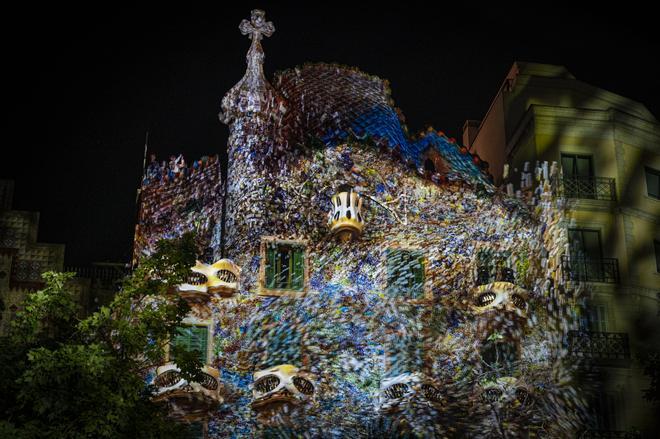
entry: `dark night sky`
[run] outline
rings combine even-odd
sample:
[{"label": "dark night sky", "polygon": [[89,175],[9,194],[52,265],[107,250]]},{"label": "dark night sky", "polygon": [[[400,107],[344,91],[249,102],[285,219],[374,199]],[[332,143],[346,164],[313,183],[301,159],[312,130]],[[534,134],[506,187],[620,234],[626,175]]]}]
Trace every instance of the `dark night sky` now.
[{"label": "dark night sky", "polygon": [[204,8],[166,9],[162,6],[140,9],[68,9],[60,4],[21,11],[6,17],[17,29],[5,41],[6,95],[10,95],[9,137],[3,142],[0,177],[16,180],[14,208],[41,211],[40,241],[67,244],[66,263],[82,265],[94,261],[129,261],[135,215],[135,192],[140,179],[145,131],[151,131],[150,147],[161,157],[182,151],[188,159],[220,152],[225,146],[228,130],[217,119],[221,96],[243,76],[249,40],[236,29],[253,7],[262,7],[278,31],[264,42],[267,74],[308,61],[338,62],[390,80],[396,104],[403,110],[412,131],[430,124],[459,139],[463,120],[481,118],[514,59],[565,65],[577,78],[644,103],[656,116],[660,115],[660,101],[657,33],[654,14],[626,2],[609,11],[603,2],[598,10],[557,9],[551,2],[523,11],[504,1],[482,10],[431,9],[401,1],[398,6],[362,6],[362,2],[326,2],[324,7],[270,5],[257,2],[214,11]]}]

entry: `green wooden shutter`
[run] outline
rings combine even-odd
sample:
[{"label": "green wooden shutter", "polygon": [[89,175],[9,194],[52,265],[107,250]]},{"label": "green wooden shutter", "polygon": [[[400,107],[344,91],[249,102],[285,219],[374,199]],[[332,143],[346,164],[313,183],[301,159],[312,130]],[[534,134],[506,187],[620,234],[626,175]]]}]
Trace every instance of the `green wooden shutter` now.
[{"label": "green wooden shutter", "polygon": [[285,246],[279,245],[276,252],[277,261],[276,272],[278,280],[277,285],[277,289],[289,289],[291,281],[290,277],[291,275],[291,255],[290,248]]},{"label": "green wooden shutter", "polygon": [[413,280],[413,284],[411,289],[412,299],[418,299],[423,297],[423,293],[425,277],[424,268],[424,260],[423,255],[419,252],[414,252],[411,259],[411,264]]},{"label": "green wooden shutter", "polygon": [[266,288],[273,289],[275,288],[277,275],[276,272],[276,266],[277,250],[275,246],[271,243],[266,243],[266,257],[265,274],[265,278]]},{"label": "green wooden shutter", "polygon": [[424,270],[424,260],[422,252],[397,249],[388,249],[386,252],[387,276],[387,293],[392,297],[396,296],[400,297],[417,299],[423,296],[423,290],[425,277]]},{"label": "green wooden shutter", "polygon": [[402,261],[402,253],[400,250],[392,249],[388,249],[386,253],[387,265],[387,288],[388,294],[392,297],[400,294],[400,288],[402,279],[399,275]]},{"label": "green wooden shutter", "polygon": [[[170,344],[172,346],[181,346],[188,351],[197,351],[199,355],[199,359],[205,364],[207,363],[208,331],[208,327],[204,326],[183,326],[178,328],[177,327],[177,332]],[[172,352],[170,356],[170,361],[176,361]]]},{"label": "green wooden shutter", "polygon": [[303,290],[304,284],[304,253],[303,249],[299,247],[292,248],[292,279],[291,288],[294,290],[299,291]]},{"label": "green wooden shutter", "polygon": [[194,326],[190,328],[191,330],[191,335],[190,350],[195,350],[199,352],[199,357],[201,362],[205,364],[207,363],[208,334],[208,327],[204,326]]}]

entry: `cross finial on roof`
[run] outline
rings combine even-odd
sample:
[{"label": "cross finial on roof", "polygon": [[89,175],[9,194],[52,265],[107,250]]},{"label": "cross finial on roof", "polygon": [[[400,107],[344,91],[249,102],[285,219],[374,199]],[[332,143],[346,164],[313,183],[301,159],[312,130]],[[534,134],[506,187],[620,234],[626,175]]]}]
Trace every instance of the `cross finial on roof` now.
[{"label": "cross finial on roof", "polygon": [[239,29],[243,35],[249,35],[249,39],[258,41],[262,39],[262,35],[269,37],[275,32],[275,28],[272,22],[267,22],[265,19],[265,13],[263,10],[255,9],[251,11],[251,17],[250,21],[243,19],[239,26]]}]

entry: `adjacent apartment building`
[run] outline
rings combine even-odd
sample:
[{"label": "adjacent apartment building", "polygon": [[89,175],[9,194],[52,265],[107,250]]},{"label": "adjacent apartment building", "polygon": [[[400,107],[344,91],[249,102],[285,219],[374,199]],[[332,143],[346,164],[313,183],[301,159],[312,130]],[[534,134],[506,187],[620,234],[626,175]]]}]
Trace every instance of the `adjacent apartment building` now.
[{"label": "adjacent apartment building", "polygon": [[580,293],[570,298],[581,310],[580,330],[572,333],[566,343],[577,357],[590,360],[581,364],[594,386],[592,407],[597,412],[598,428],[603,434],[616,434],[642,427],[654,409],[641,395],[648,383],[637,360],[641,354],[658,346],[660,282],[660,124],[643,104],[578,80],[563,66],[521,62],[514,62],[482,121],[466,121],[462,138],[470,150],[489,162],[496,184],[519,186],[521,177],[539,162],[556,162],[561,168],[561,178],[554,189],[566,202],[566,220],[569,242],[562,259],[565,274]]}]

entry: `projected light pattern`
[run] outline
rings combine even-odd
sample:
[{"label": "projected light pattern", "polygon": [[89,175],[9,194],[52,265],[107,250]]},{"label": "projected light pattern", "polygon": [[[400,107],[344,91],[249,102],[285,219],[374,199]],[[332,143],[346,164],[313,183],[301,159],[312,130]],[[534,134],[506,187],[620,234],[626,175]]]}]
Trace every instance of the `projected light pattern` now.
[{"label": "projected light pattern", "polygon": [[[479,437],[506,436],[571,437],[581,428],[584,404],[570,384],[570,368],[565,360],[564,336],[573,326],[573,312],[561,293],[575,288],[562,275],[561,257],[567,244],[563,207],[551,192],[555,171],[521,192],[520,198],[511,198],[492,186],[480,160],[440,133],[433,130],[409,137],[384,81],[351,68],[315,63],[277,74],[272,86],[263,75],[261,39],[275,30],[262,11],[253,11],[251,22],[242,25],[252,37],[245,76],[223,97],[221,120],[229,125],[227,193],[216,205],[226,204],[224,250],[214,239],[211,252],[231,259],[240,273],[240,285],[232,297],[216,298],[208,304],[213,323],[212,367],[219,369],[223,392],[222,404],[205,414],[210,437],[394,437],[405,434],[445,437]],[[336,240],[327,214],[335,207],[332,196],[350,191],[362,200],[360,216],[365,226],[349,240]],[[205,211],[190,216],[203,224]],[[436,170],[430,172],[424,158],[430,158]]]}]

